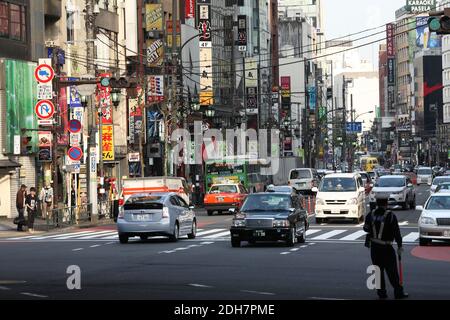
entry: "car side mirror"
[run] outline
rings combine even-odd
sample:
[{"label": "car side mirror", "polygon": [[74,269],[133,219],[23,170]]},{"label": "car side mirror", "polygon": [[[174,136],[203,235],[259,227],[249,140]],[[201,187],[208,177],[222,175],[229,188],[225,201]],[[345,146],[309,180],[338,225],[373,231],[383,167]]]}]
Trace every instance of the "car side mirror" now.
[{"label": "car side mirror", "polygon": [[230,214],[235,214],[236,212],[236,208],[231,208],[228,210]]},{"label": "car side mirror", "polygon": [[412,183],[408,183],[407,186],[408,188],[412,188],[413,186],[413,184]]},{"label": "car side mirror", "polygon": [[294,208],[289,208],[289,212],[292,213],[294,213],[296,209]]},{"label": "car side mirror", "polygon": [[317,193],[319,191],[317,187],[314,187],[310,190],[314,193]]},{"label": "car side mirror", "polygon": [[424,209],[424,207],[422,206],[416,206],[415,210],[419,211],[423,211]]}]

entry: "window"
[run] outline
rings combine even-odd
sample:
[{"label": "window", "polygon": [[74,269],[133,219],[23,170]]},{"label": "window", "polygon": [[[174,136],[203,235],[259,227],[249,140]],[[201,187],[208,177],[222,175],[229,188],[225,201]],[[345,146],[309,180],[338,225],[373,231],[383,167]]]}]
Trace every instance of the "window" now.
[{"label": "window", "polygon": [[26,7],[20,5],[14,4],[4,1],[0,1],[0,37],[7,38],[11,39],[26,42]]},{"label": "window", "polygon": [[170,203],[175,206],[181,206],[176,197],[171,197],[170,199]]},{"label": "window", "polygon": [[74,40],[74,17],[75,13],[74,12],[70,12],[68,11],[66,16],[67,20],[67,24],[66,22],[67,28],[67,42],[72,43]]}]

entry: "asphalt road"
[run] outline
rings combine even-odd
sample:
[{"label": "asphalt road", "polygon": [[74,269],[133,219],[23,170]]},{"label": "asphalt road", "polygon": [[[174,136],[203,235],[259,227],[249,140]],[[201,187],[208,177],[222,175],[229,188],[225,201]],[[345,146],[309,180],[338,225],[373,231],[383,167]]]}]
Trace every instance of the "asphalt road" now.
[{"label": "asphalt road", "polygon": [[[226,234],[232,217],[225,215],[207,216],[204,212],[198,211],[199,227],[203,235],[194,240],[183,239],[174,244],[163,239],[137,240],[122,246],[114,237],[114,226],[97,230],[85,231],[81,236],[74,233],[16,239],[12,237],[0,239],[0,299],[181,299],[185,300],[210,299],[235,299],[240,300],[283,299],[375,299],[376,293],[366,288],[367,276],[366,269],[370,265],[369,252],[363,245],[363,241],[356,236],[362,227],[344,222],[319,225],[312,223],[311,232],[304,245],[298,244],[293,248],[288,248],[279,243],[249,245],[245,244],[240,248],[232,248]],[[423,257],[423,253],[417,245],[414,234],[419,213],[414,211],[395,211],[402,225],[402,233],[412,241],[405,242],[404,267],[405,287],[413,299],[450,299],[449,260],[443,261]],[[81,269],[81,290],[71,290],[67,289],[67,268],[74,265]],[[439,245],[424,248],[440,257],[450,250],[446,245]],[[427,187],[419,187],[417,203],[422,204],[427,196]]]}]

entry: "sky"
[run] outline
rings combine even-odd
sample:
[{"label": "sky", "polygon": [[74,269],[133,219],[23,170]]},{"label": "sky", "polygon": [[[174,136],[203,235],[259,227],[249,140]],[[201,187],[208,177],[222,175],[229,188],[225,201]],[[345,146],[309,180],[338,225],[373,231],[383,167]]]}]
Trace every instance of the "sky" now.
[{"label": "sky", "polygon": [[[395,20],[395,11],[406,4],[406,0],[323,0],[325,28],[325,33],[327,40],[332,39],[370,28],[377,27],[381,25]],[[377,67],[378,51],[379,44],[384,42],[380,42],[367,47],[359,49],[362,58],[372,61],[374,67]],[[356,43],[356,45],[382,38],[384,34],[378,34],[374,36]],[[371,32],[366,33],[369,34],[381,31],[381,28]],[[352,37],[360,38],[363,35],[357,35]]]}]

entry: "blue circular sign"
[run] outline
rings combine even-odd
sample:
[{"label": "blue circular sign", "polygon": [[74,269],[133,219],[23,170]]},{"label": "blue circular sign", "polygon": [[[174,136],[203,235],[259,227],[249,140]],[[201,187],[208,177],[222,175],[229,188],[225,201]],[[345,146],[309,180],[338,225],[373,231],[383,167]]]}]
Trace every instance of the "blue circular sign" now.
[{"label": "blue circular sign", "polygon": [[78,147],[73,147],[68,150],[68,155],[71,160],[75,161],[79,161],[81,158],[83,154],[82,150]]},{"label": "blue circular sign", "polygon": [[79,120],[73,119],[74,120],[70,120],[69,125],[69,131],[72,133],[76,133],[80,132],[81,128],[81,122]]}]

